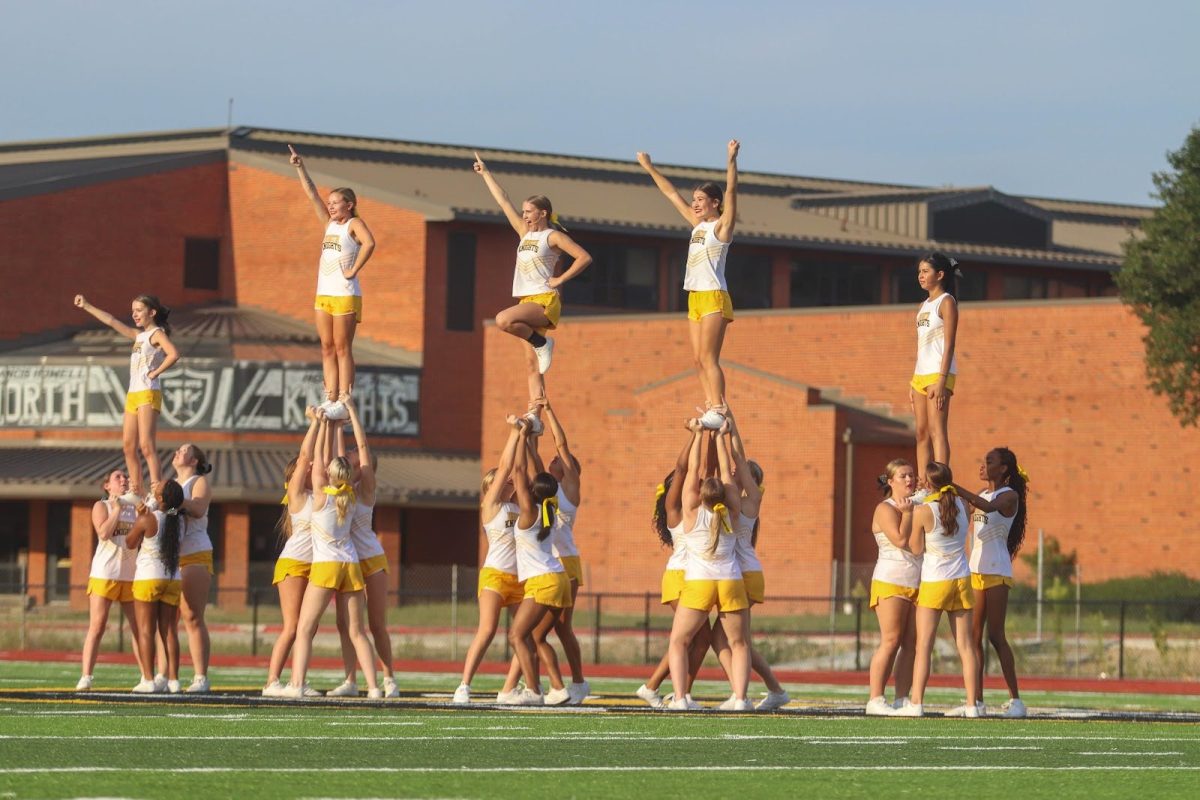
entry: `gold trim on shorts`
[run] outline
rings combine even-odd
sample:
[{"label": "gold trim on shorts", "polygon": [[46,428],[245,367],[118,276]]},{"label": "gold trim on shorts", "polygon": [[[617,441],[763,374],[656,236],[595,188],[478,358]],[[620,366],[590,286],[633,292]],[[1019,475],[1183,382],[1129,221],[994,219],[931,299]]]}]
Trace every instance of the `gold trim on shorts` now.
[{"label": "gold trim on shorts", "polygon": [[180,605],[181,589],[181,580],[145,579],[132,581],[132,592],[134,600],[148,603],[159,601],[172,606]]},{"label": "gold trim on shorts", "polygon": [[211,549],[180,556],[179,563],[179,569],[194,566],[204,566],[210,575],[214,574],[213,552]]},{"label": "gold trim on shorts", "polygon": [[481,595],[484,590],[489,590],[501,596],[501,607],[519,604],[524,597],[524,586],[519,580],[517,575],[494,568],[485,566],[480,570],[478,581],[477,596]]},{"label": "gold trim on shorts", "polygon": [[317,295],[314,304],[314,309],[325,313],[331,316],[344,316],[353,314],[357,323],[362,323],[362,297],[358,295],[337,296]]},{"label": "gold trim on shorts", "polygon": [[543,293],[520,297],[517,303],[533,303],[543,306],[549,325],[537,330],[552,330],[556,328],[561,315],[561,297],[557,291]]},{"label": "gold trim on shorts", "polygon": [[915,587],[909,587],[878,580],[872,579],[870,589],[870,595],[869,608],[875,608],[880,601],[892,597],[901,597],[915,604],[919,594],[919,589]]},{"label": "gold trim on shorts", "polygon": [[377,554],[359,562],[362,572],[364,578],[368,577],[379,572],[388,572],[388,566],[387,557],[385,553]]},{"label": "gold trim on shorts", "polygon": [[365,588],[361,568],[358,562],[316,562],[311,565],[309,576],[309,583],[342,593],[348,593],[360,591]]},{"label": "gold trim on shorts", "polygon": [[922,582],[918,593],[917,606],[946,611],[959,611],[972,609],[974,605],[973,594],[970,587],[970,579],[966,577],[949,580]]},{"label": "gold trim on shorts", "polygon": [[303,561],[287,558],[280,558],[276,560],[272,584],[276,585],[282,582],[288,577],[298,577],[308,579],[311,569],[311,562]]},{"label": "gold trim on shorts", "polygon": [[688,319],[698,323],[702,318],[711,314],[720,313],[727,321],[733,321],[734,317],[732,301],[728,292],[723,290],[706,290],[702,291],[688,291]]},{"label": "gold trim on shorts", "polygon": [[570,608],[573,604],[571,595],[570,584],[565,572],[551,572],[529,578],[524,583],[524,598],[529,598],[541,605],[558,608]]},{"label": "gold trim on shorts", "polygon": [[580,587],[584,586],[583,579],[583,572],[580,556],[560,556],[559,561],[563,566],[569,581],[573,581]]},{"label": "gold trim on shorts", "polygon": [[152,405],[156,412],[161,412],[162,406],[162,395],[160,390],[149,390],[128,392],[125,405],[125,413],[136,414],[138,409],[142,406],[148,405]]},{"label": "gold trim on shorts", "polygon": [[989,574],[971,573],[971,586],[974,591],[983,591],[1000,586],[1006,586],[1010,588],[1014,586],[1014,582],[1013,577]]},{"label": "gold trim on shorts", "polygon": [[749,602],[744,581],[740,579],[723,579],[721,580],[686,580],[680,598],[680,605],[696,610],[707,612],[715,608],[721,612],[739,611],[749,608]]},{"label": "gold trim on shorts", "polygon": [[[940,373],[933,374],[924,374],[920,375],[914,374],[910,382],[910,386],[915,390],[925,395],[928,388],[937,383],[940,377]],[[951,374],[947,376],[945,386],[947,391],[953,392],[956,381],[956,374]]]},{"label": "gold trim on shorts", "polygon": [[133,581],[126,581],[112,580],[101,578],[89,577],[86,593],[88,595],[101,597],[116,602],[130,602],[134,601],[133,590]]},{"label": "gold trim on shorts", "polygon": [[672,602],[679,600],[685,584],[685,570],[666,570],[663,574],[661,584],[661,604],[666,605]]}]

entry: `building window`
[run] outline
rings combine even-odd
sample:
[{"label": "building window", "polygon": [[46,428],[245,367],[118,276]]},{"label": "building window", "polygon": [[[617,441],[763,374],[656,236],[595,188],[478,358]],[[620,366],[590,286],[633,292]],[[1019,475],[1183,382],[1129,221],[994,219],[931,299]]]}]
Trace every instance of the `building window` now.
[{"label": "building window", "polygon": [[184,269],[184,289],[218,290],[219,286],[220,239],[190,238],[185,238]]},{"label": "building window", "polygon": [[770,254],[731,248],[728,253],[725,274],[730,295],[735,309],[758,309],[771,307],[772,274]]},{"label": "building window", "polygon": [[1003,299],[1052,299],[1088,297],[1091,289],[1086,279],[1059,279],[1036,276],[1021,276],[1005,276],[1003,282]]},{"label": "building window", "polygon": [[448,330],[463,331],[473,331],[475,324],[476,239],[474,233],[462,232],[450,232],[447,241],[447,281],[446,304],[446,326]]},{"label": "building window", "polygon": [[[604,242],[580,242],[593,258],[593,263],[582,273],[562,286],[563,301],[570,304],[637,310],[658,310],[658,252],[656,248],[631,246]],[[562,270],[568,269],[569,261],[564,258]]]},{"label": "building window", "polygon": [[805,262],[793,262],[791,269],[790,292],[790,306],[795,307],[808,307],[879,304],[880,299],[880,267],[871,265],[837,264],[824,264]]}]

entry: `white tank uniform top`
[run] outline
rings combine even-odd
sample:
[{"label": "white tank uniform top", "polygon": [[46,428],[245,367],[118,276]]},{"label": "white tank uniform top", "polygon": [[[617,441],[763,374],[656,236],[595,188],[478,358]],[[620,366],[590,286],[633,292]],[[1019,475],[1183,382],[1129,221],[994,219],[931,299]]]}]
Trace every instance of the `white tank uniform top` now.
[{"label": "white tank uniform top", "polygon": [[[945,346],[945,325],[939,310],[942,302],[951,295],[944,293],[935,299],[927,299],[921,306],[918,312],[916,321],[917,331],[917,358],[914,374],[919,375],[940,374]],[[950,375],[957,375],[956,358],[952,356],[949,371]]]},{"label": "white tank uniform top", "polygon": [[709,530],[714,512],[702,505],[698,508],[695,526],[683,536],[683,543],[687,551],[687,561],[685,569],[685,580],[740,580],[742,576],[734,550],[736,546],[736,536],[728,533],[720,527],[715,551],[711,556],[707,551],[710,535]]},{"label": "white tank uniform top", "polygon": [[359,561],[350,533],[355,513],[354,507],[349,508],[342,522],[337,521],[336,497],[327,495],[323,508],[311,512],[310,522],[313,548],[312,563],[355,563]]},{"label": "white tank uniform top", "polygon": [[501,503],[498,513],[490,520],[483,524],[483,529],[488,541],[488,550],[483,566],[514,575],[518,572],[517,552],[514,536],[514,528],[519,515],[519,507],[513,503]]},{"label": "white tank uniform top", "polygon": [[[1016,513],[1012,518],[1005,517],[998,511],[987,513],[975,509],[972,519],[973,542],[970,557],[970,571],[977,574],[995,575],[1012,578],[1012,561],[1007,549],[1008,538]],[[990,502],[1001,493],[1013,491],[1010,487],[1004,486],[994,491],[988,490],[979,493],[980,497]]]},{"label": "white tank uniform top", "polygon": [[351,536],[354,547],[360,562],[385,553],[380,541],[372,527],[374,505],[368,506],[357,502],[353,512],[354,516],[351,527]]},{"label": "white tank uniform top", "polygon": [[578,557],[579,553],[573,537],[573,524],[579,507],[570,502],[560,486],[557,495],[558,505],[551,536],[553,554],[557,557]]},{"label": "white tank uniform top", "polygon": [[341,224],[330,220],[327,226],[322,245],[317,286],[317,296],[361,296],[361,287],[357,277],[347,281],[343,274],[343,269],[350,269],[356,261],[360,245],[353,238],[350,232],[351,219]]},{"label": "white tank uniform top", "polygon": [[708,291],[717,290],[728,291],[725,274],[726,261],[730,243],[719,240],[714,230],[719,220],[708,222],[701,222],[693,229],[690,240],[683,289],[690,291]]},{"label": "white tank uniform top", "polygon": [[161,328],[155,327],[137,334],[133,343],[130,364],[130,374],[129,389],[130,393],[150,390],[161,391],[161,378],[149,379],[148,374],[159,367],[165,359],[166,355],[164,350],[153,345],[150,340]]},{"label": "white tank uniform top", "polygon": [[525,297],[556,291],[546,283],[554,274],[559,257],[559,253],[551,247],[548,240],[554,229],[548,228],[542,231],[526,232],[518,245],[512,293],[514,297]]},{"label": "white tank uniform top", "polygon": [[966,556],[966,539],[969,527],[969,521],[963,501],[955,497],[958,526],[957,533],[952,537],[945,535],[936,502],[928,504],[933,514],[934,524],[933,529],[925,534],[925,551],[922,561],[921,582],[936,582],[970,577],[970,571]]},{"label": "white tank uniform top", "polygon": [[[877,562],[872,576],[872,580],[909,588],[918,588],[922,577],[922,557],[894,545],[883,531],[873,531],[878,550]],[[887,498],[883,501],[896,508],[896,502],[891,498]]]},{"label": "white tank uniform top", "polygon": [[758,557],[753,542],[753,532],[757,517],[752,518],[740,513],[733,526],[736,534],[735,543],[735,554],[741,573],[752,572],[763,572],[763,567]]},{"label": "white tank uniform top", "polygon": [[310,564],[313,560],[313,539],[311,526],[312,512],[312,493],[306,495],[305,501],[300,513],[290,514],[291,534],[285,542],[281,552],[279,558]]},{"label": "white tank uniform top", "polygon": [[[180,580],[180,572],[177,566],[173,574],[168,574],[161,558],[161,544],[165,535],[164,531],[166,516],[165,512],[155,510],[153,513],[157,521],[158,528],[156,537],[143,537],[136,561],[135,581],[150,580]],[[179,521],[181,531],[184,523],[182,516]]]},{"label": "white tank uniform top", "polygon": [[687,549],[682,539],[683,535],[683,524],[682,521],[675,526],[667,528],[672,540],[673,551],[665,567],[665,571],[685,571],[687,564]]},{"label": "white tank uniform top", "polygon": [[553,573],[566,573],[560,561],[552,554],[552,536],[548,536],[540,542],[537,537],[541,529],[541,511],[539,507],[537,518],[530,529],[522,529],[517,521],[513,529],[516,546],[517,574],[521,582],[541,575]]},{"label": "white tank uniform top", "polygon": [[137,553],[126,548],[126,535],[136,520],[136,508],[128,505],[120,505],[118,512],[118,523],[111,538],[106,541],[97,540],[97,546],[92,560],[89,574],[90,578],[114,581],[132,581],[135,570]]},{"label": "white tank uniform top", "polygon": [[[213,546],[208,533],[209,520],[207,510],[205,515],[199,518],[187,517],[185,530],[180,548],[180,555],[185,556],[212,550]],[[181,483],[184,499],[189,501],[192,497],[193,486],[200,476],[195,474]]]}]

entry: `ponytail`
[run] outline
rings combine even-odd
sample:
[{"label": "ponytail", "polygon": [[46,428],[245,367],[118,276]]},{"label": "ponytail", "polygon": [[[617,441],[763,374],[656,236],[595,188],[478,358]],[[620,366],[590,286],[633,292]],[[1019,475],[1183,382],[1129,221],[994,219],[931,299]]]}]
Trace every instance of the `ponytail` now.
[{"label": "ponytail", "polygon": [[181,529],[187,520],[181,526],[180,507],[184,501],[183,489],[175,480],[168,480],[163,485],[161,490],[164,516],[164,521],[158,535],[162,537],[159,547],[161,561],[169,575],[173,575],[179,566],[181,540],[183,533]]},{"label": "ponytail", "polygon": [[665,496],[673,483],[674,475],[673,470],[656,489],[652,522],[652,527],[663,546],[673,547],[674,543],[666,521],[667,516],[665,504]]},{"label": "ponytail", "polygon": [[926,503],[936,503],[938,517],[942,524],[945,536],[954,537],[958,532],[958,521],[959,501],[953,485],[953,475],[949,466],[942,462],[930,462],[927,468],[927,477],[932,485],[938,487],[935,492],[926,499]]},{"label": "ponytail", "polygon": [[1007,469],[1006,483],[1018,496],[1018,507],[1011,526],[1007,542],[1007,547],[1010,557],[1015,557],[1023,542],[1025,536],[1027,517],[1027,501],[1028,485],[1030,481],[1028,473],[1019,466],[1015,454],[1009,449],[1005,447],[998,447],[993,450],[999,457],[1001,462]]},{"label": "ponytail", "polygon": [[530,488],[534,500],[539,506],[538,511],[540,528],[536,538],[539,542],[544,541],[550,534],[557,515],[557,495],[559,487],[558,481],[549,472],[540,472],[533,478]]}]

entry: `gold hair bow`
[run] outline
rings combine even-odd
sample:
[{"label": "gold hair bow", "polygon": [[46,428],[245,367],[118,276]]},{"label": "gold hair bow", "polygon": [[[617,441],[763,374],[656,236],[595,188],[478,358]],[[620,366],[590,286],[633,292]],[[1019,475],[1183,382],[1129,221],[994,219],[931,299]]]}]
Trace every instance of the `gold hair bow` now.
[{"label": "gold hair bow", "polygon": [[349,484],[341,483],[338,487],[333,487],[328,485],[324,487],[324,493],[331,496],[348,495],[351,503],[355,503],[355,493],[353,489]]},{"label": "gold hair bow", "polygon": [[541,504],[542,525],[549,527],[552,523],[550,508],[554,509],[556,514],[558,507],[558,502],[556,497],[550,497],[543,500]]},{"label": "gold hair bow", "polygon": [[666,492],[665,484],[659,483],[656,488],[654,504],[655,502],[654,513],[657,514],[657,506],[658,500],[664,496]]},{"label": "gold hair bow", "polygon": [[552,225],[556,227],[560,228],[565,231],[565,228],[560,222],[558,214],[556,212],[552,212],[549,219]]},{"label": "gold hair bow", "polygon": [[931,493],[925,498],[924,502],[928,504],[936,502],[942,498],[945,494],[957,495],[957,492],[952,484],[948,484],[940,489]]},{"label": "gold hair bow", "polygon": [[712,509],[714,513],[718,514],[723,528],[727,533],[732,532],[727,508],[724,503],[716,503]]},{"label": "gold hair bow", "polygon": [[285,491],[284,495],[279,504],[285,506],[289,505],[290,494],[288,491],[288,484],[284,483],[283,487]]},{"label": "gold hair bow", "polygon": [[1018,465],[1017,470],[1018,475],[1027,483],[1032,482],[1029,475],[1024,468]]}]

